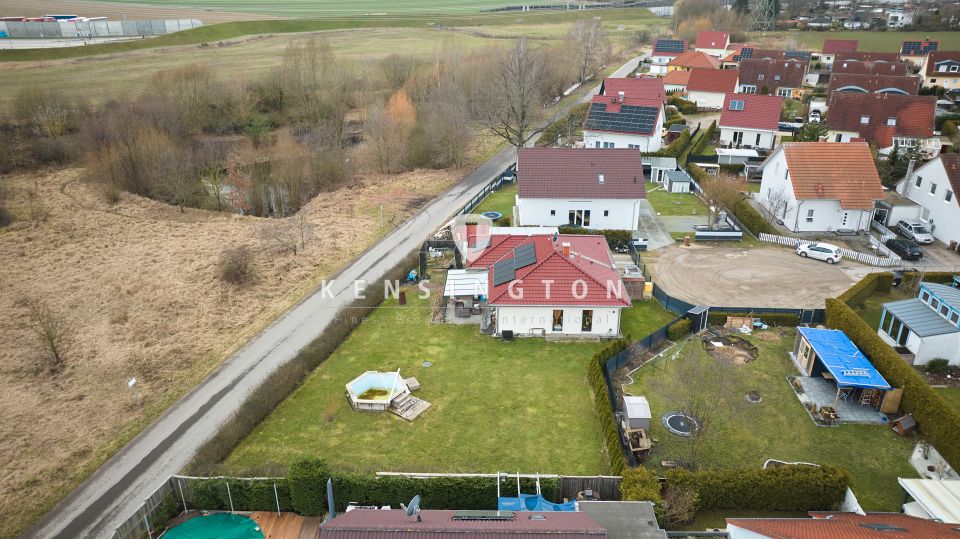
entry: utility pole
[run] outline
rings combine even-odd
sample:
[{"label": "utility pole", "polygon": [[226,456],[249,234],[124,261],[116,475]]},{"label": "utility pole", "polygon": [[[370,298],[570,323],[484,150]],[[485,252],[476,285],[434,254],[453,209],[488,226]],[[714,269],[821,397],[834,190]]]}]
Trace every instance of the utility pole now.
[{"label": "utility pole", "polygon": [[764,32],[776,30],[776,23],[778,15],[775,0],[757,0],[755,8],[753,12],[753,25],[755,30]]}]

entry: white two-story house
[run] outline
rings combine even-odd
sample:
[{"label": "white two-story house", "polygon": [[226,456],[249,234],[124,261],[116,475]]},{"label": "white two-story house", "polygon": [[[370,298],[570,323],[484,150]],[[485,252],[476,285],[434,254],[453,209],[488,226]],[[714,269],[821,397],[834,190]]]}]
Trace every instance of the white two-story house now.
[{"label": "white two-story house", "polygon": [[658,39],[655,43],[650,56],[650,73],[655,75],[662,76],[668,72],[667,66],[670,61],[688,51],[688,44],[686,40],[672,39]]},{"label": "white two-story house", "polygon": [[783,98],[778,96],[747,94],[727,94],[718,124],[720,132],[720,141],[725,147],[771,149],[775,146],[782,106]]},{"label": "white two-story house", "polygon": [[951,365],[960,365],[960,289],[940,283],[921,282],[917,298],[887,303],[883,305],[883,311],[878,332],[879,336],[915,365],[924,365],[937,358],[947,359]]},{"label": "white two-story house", "polygon": [[625,97],[625,91],[618,91],[617,95],[610,96],[606,95],[593,96],[583,127],[584,147],[609,149],[616,148],[626,148],[639,150],[645,152],[654,152],[662,148],[662,136],[664,121],[664,107],[662,97],[638,98]]},{"label": "white two-story house", "polygon": [[868,143],[788,142],[778,147],[763,164],[761,188],[757,199],[772,217],[794,232],[869,231],[876,201],[884,199],[883,190]]},{"label": "white two-story house", "polygon": [[942,154],[918,168],[897,186],[897,190],[900,194],[917,203],[919,215],[915,216],[927,225],[935,239],[949,245],[953,242],[960,242],[960,201],[956,198],[960,188],[960,154]]}]

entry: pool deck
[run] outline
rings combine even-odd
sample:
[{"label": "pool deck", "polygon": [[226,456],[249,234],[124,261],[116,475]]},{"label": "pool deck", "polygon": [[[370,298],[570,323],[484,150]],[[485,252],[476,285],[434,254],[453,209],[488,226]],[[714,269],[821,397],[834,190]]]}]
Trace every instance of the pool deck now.
[{"label": "pool deck", "polygon": [[305,517],[292,513],[260,512],[254,512],[251,518],[257,522],[264,534],[265,539],[314,539],[317,535],[321,521],[320,517]]}]

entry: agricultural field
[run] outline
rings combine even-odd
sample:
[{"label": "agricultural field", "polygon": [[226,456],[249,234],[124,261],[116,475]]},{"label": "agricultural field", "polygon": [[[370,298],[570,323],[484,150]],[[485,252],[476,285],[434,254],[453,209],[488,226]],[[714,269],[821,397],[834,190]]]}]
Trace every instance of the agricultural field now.
[{"label": "agricultural field", "polygon": [[[170,2],[163,0],[109,0],[113,2],[136,5],[159,5],[243,12],[289,17],[369,16],[459,13],[474,13],[512,5],[519,5],[516,1],[506,0],[393,0],[386,2],[379,0],[326,0],[319,2],[312,0],[177,0]],[[565,5],[564,0],[543,0],[540,5]]]},{"label": "agricultural field", "polygon": [[819,51],[826,39],[846,39],[859,40],[859,51],[883,51],[898,52],[903,40],[922,40],[926,38],[940,41],[941,50],[955,50],[960,48],[960,32],[909,32],[889,31],[883,32],[861,31],[832,31],[826,32],[793,30],[776,32],[767,34],[753,34],[753,38],[766,45],[774,46],[778,48],[796,48]]},{"label": "agricultural field", "polygon": [[267,14],[259,13],[243,13],[232,10],[227,5],[223,10],[211,9],[201,5],[193,7],[171,6],[165,2],[152,4],[142,3],[126,3],[106,1],[80,0],[0,0],[0,13],[31,17],[37,17],[52,13],[68,13],[91,17],[103,16],[114,20],[159,19],[175,19],[193,18],[200,19],[205,25],[231,21],[277,18]]}]

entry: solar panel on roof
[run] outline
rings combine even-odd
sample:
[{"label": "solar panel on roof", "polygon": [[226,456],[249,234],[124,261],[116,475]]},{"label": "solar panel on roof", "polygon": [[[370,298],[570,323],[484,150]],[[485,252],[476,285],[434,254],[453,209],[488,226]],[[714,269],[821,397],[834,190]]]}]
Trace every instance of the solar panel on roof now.
[{"label": "solar panel on roof", "polygon": [[630,105],[621,105],[618,112],[607,112],[605,103],[592,103],[585,125],[585,129],[595,129],[628,133],[648,133],[652,132],[659,113],[658,109],[654,107]]},{"label": "solar panel on roof", "polygon": [[534,264],[536,261],[535,247],[533,243],[528,243],[514,248],[514,268],[519,269]]},{"label": "solar panel on roof", "polygon": [[493,277],[493,285],[496,286],[509,282],[515,279],[515,275],[514,258],[509,258],[511,259],[502,260],[494,264],[493,269],[494,270]]},{"label": "solar panel on roof", "polygon": [[684,42],[681,40],[658,40],[655,45],[655,52],[684,52]]},{"label": "solar panel on roof", "polygon": [[938,49],[938,42],[910,41],[904,41],[902,47],[901,54],[908,55],[925,55]]},{"label": "solar panel on roof", "polygon": [[734,58],[735,61],[740,61],[744,59],[752,58],[754,50],[752,47],[743,47],[738,55],[735,55]]},{"label": "solar panel on roof", "polygon": [[785,57],[792,58],[800,59],[808,62],[811,58],[811,53],[807,51],[787,51],[784,53]]}]

